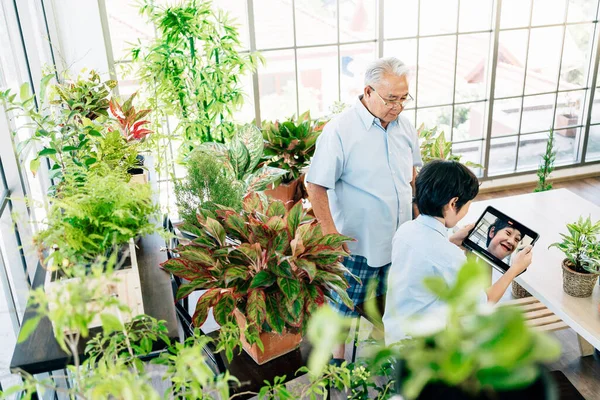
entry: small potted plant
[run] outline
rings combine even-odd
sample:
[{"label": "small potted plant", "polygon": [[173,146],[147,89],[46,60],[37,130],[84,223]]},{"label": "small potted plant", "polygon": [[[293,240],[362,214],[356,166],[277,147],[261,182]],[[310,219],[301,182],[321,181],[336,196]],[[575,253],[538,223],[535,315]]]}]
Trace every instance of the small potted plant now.
[{"label": "small potted plant", "polygon": [[343,273],[349,273],[339,260],[347,255],[342,246],[350,238],[336,234],[323,235],[320,225],[313,219],[307,218],[300,202],[287,212],[281,201],[268,202],[264,197],[251,193],[245,197],[241,213],[225,207],[213,213],[205,212],[198,216],[198,226],[189,224],[184,228],[197,235],[196,239],[175,249],[179,257],[171,259],[161,265],[164,269],[190,282],[179,287],[176,298],[181,299],[198,289],[208,289],[199,299],[193,317],[193,323],[200,327],[207,317],[209,309],[213,307],[216,321],[222,325],[235,319],[241,329],[241,339],[244,349],[259,365],[293,350],[298,346],[311,313],[335,291],[349,307],[354,307],[346,292],[348,285]]},{"label": "small potted plant", "polygon": [[568,234],[561,234],[562,241],[550,245],[550,247],[555,247],[562,251],[566,257],[562,262],[563,274],[563,287],[565,292],[570,295],[576,297],[587,297],[591,296],[600,271],[599,263],[600,257],[600,247],[598,237],[600,233],[600,221],[593,224],[590,217],[584,219],[581,216],[576,223],[567,224]]},{"label": "small potted plant", "polygon": [[406,331],[411,337],[393,346],[399,359],[396,378],[398,391],[408,400],[417,399],[476,399],[481,400],[522,398],[543,400],[556,398],[556,393],[547,370],[543,367],[543,363],[555,361],[560,355],[560,345],[556,340],[528,326],[521,312],[517,308],[478,306],[478,297],[487,284],[486,268],[472,259],[462,267],[453,286],[449,287],[441,277],[426,277],[424,284],[448,306],[435,314],[430,314],[407,323]]},{"label": "small potted plant", "polygon": [[316,141],[325,125],[326,121],[311,120],[308,110],[296,120],[292,118],[284,122],[262,122],[263,137],[265,141],[265,165],[280,168],[288,172],[282,179],[280,184],[269,190],[264,192],[275,199],[283,201],[288,210],[297,202],[306,197],[303,180],[303,169],[308,167],[315,150]]}]

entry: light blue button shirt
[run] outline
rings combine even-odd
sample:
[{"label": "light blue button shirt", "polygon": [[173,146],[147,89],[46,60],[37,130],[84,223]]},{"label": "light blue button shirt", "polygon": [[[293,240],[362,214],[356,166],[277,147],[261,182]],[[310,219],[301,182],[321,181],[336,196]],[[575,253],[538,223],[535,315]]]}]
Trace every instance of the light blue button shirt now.
[{"label": "light blue button shirt", "polygon": [[[459,270],[466,260],[464,252],[457,246],[448,240],[448,231],[443,223],[430,216],[420,215],[417,219],[407,222],[400,227],[393,238],[392,263],[388,277],[388,286],[385,309],[383,320],[385,331],[386,344],[391,344],[405,338],[407,319],[438,311],[445,305],[439,298],[427,290],[423,284],[424,278],[430,276],[441,276],[450,285],[454,284]],[[488,297],[483,291],[479,301],[485,303]]]},{"label": "light blue button shirt", "polygon": [[359,99],[354,106],[329,122],[324,128],[317,142],[316,149],[306,180],[311,183],[327,188],[331,213],[337,229],[341,234],[356,238],[355,242],[349,243],[349,249],[353,254],[365,257],[370,267],[381,267],[391,262],[391,240],[397,228],[403,223],[412,219],[412,167],[422,165],[417,132],[407,119],[401,115],[387,126],[387,130],[382,127],[380,121],[369,112]]}]

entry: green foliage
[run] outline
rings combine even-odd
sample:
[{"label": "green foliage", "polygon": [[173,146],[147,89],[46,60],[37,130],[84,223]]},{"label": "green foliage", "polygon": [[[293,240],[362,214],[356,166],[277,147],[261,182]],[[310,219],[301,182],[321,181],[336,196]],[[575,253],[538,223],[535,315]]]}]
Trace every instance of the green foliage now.
[{"label": "green foliage", "polygon": [[214,316],[218,323],[223,324],[233,319],[234,308],[238,308],[247,319],[246,338],[250,344],[258,341],[258,333],[264,331],[289,332],[301,332],[305,330],[308,319],[314,310],[335,292],[340,295],[349,308],[353,306],[346,292],[348,284],[344,276],[348,271],[339,261],[347,254],[342,247],[343,243],[351,239],[337,234],[323,235],[319,224],[307,217],[300,204],[295,205],[288,213],[280,200],[269,203],[256,194],[250,194],[245,198],[241,214],[230,209],[217,210],[216,214],[205,213],[198,216],[200,228],[190,224],[183,228],[198,236],[194,240],[177,248],[178,258],[174,258],[162,264],[164,269],[191,282],[179,290],[177,298],[186,297],[195,286],[208,289],[198,301],[193,319],[195,325],[200,326],[204,323],[210,307],[214,307]]},{"label": "green foliage", "polygon": [[288,183],[296,179],[300,176],[302,169],[308,166],[315,150],[316,141],[327,121],[312,120],[308,111],[300,115],[297,122],[293,117],[284,122],[275,121],[274,123],[265,121],[262,124],[262,131],[265,142],[265,154],[266,165],[283,169],[289,172],[284,177],[282,183]]},{"label": "green foliage", "polygon": [[77,176],[68,176],[59,198],[54,199],[47,217],[47,228],[37,234],[35,240],[41,251],[54,249],[49,256],[54,267],[67,266],[73,263],[88,263],[112,250],[116,246],[126,243],[129,239],[155,231],[155,224],[150,222],[149,217],[158,210],[153,202],[151,189],[148,184],[129,184],[127,173],[111,170],[88,172],[80,183]]},{"label": "green foliage", "polygon": [[181,218],[192,225],[197,223],[196,214],[198,209],[201,208],[213,211],[217,209],[217,204],[222,205],[240,211],[242,207],[242,199],[244,195],[243,186],[234,177],[230,170],[223,162],[213,155],[200,151],[194,151],[190,156],[187,163],[187,175],[184,180],[175,183],[175,190],[178,210]]},{"label": "green foliage", "polygon": [[143,86],[151,89],[150,104],[157,114],[157,119],[162,119],[166,116],[175,116],[179,122],[174,132],[184,137],[183,149],[185,154],[204,142],[217,141],[223,143],[234,131],[233,116],[243,103],[241,77],[255,69],[262,59],[257,53],[239,54],[240,40],[237,27],[225,12],[215,9],[210,0],[186,0],[174,6],[156,6],[154,1],[147,0],[142,3],[140,11],[157,29],[157,38],[149,43],[145,43],[132,50],[133,61],[138,65],[137,77]]},{"label": "green foliage", "polygon": [[589,215],[585,220],[582,216],[576,223],[567,224],[568,234],[560,234],[562,241],[551,244],[549,247],[555,247],[563,252],[575,271],[581,273],[593,273],[600,274],[600,240],[598,236],[600,235],[600,221],[593,223]]},{"label": "green foliage", "polygon": [[[117,83],[113,81],[101,81],[100,76],[93,70],[86,75],[82,74],[76,80],[50,85],[53,75],[48,75],[42,78],[40,93],[37,98],[39,109],[35,106],[35,97],[32,95],[28,83],[21,87],[19,98],[8,90],[0,93],[0,103],[4,105],[7,111],[14,112],[15,117],[24,118],[27,122],[18,128],[23,129],[32,129],[33,133],[30,138],[18,142],[17,150],[19,154],[31,145],[36,145],[37,156],[30,162],[29,168],[35,176],[43,160],[47,159],[51,162],[50,177],[59,183],[70,169],[93,169],[100,163],[105,162],[113,169],[118,168],[125,171],[133,166],[138,152],[138,144],[134,142],[127,142],[126,138],[112,132],[117,121],[108,115],[110,91]],[[49,194],[55,194],[57,188],[52,186]]]},{"label": "green foliage", "polygon": [[[437,126],[430,129],[425,128],[424,124],[422,124],[417,131],[421,143],[420,147],[422,159],[425,164],[434,159],[451,160],[460,162],[462,156],[453,154],[452,151],[452,143],[446,140],[444,132],[437,132]],[[479,164],[473,163],[468,161],[465,165],[472,168],[484,168]]]},{"label": "green foliage", "polygon": [[552,189],[552,184],[547,181],[551,173],[554,169],[554,164],[556,156],[556,152],[554,148],[554,135],[553,130],[549,130],[549,134],[546,149],[539,167],[537,171],[538,181],[537,187],[535,188],[534,192],[540,192],[547,191]]}]

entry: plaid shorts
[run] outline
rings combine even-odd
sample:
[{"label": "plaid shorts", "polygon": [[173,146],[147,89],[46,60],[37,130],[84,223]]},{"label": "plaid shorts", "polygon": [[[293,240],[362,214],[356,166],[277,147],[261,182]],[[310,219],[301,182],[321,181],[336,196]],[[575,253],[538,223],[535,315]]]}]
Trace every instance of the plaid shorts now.
[{"label": "plaid shorts", "polygon": [[[355,255],[351,255],[344,259],[343,264],[350,272],[358,277],[362,281],[359,283],[346,272],[345,277],[349,284],[347,292],[354,305],[360,305],[366,301],[368,283],[373,279],[377,282],[376,297],[386,294],[387,288],[387,278],[391,263],[377,268],[368,266],[366,257]],[[330,305],[341,314],[345,316],[355,317],[358,316],[358,312],[347,307],[342,301],[338,294],[333,291],[331,296],[334,301]]]}]

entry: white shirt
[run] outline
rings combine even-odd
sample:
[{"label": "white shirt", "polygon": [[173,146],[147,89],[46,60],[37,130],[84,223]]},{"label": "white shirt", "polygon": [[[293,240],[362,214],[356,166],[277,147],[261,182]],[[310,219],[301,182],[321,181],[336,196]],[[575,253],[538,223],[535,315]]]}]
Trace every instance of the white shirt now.
[{"label": "white shirt", "polygon": [[317,142],[316,149],[306,180],[311,183],[328,188],[329,206],[336,227],[341,234],[357,239],[347,245],[352,254],[365,257],[370,267],[381,267],[391,262],[391,240],[397,228],[403,223],[412,219],[412,167],[422,165],[417,132],[407,119],[401,115],[384,129],[380,121],[369,112],[359,99],[355,105],[335,118],[326,125]]},{"label": "white shirt", "polygon": [[[385,333],[386,344],[392,344],[406,337],[406,325],[409,319],[431,313],[439,313],[445,305],[439,298],[425,288],[422,282],[427,276],[441,276],[449,285],[453,285],[459,270],[466,261],[466,257],[463,251],[457,246],[449,241],[447,228],[438,220],[430,216],[420,215],[417,219],[407,222],[398,229],[393,239],[392,262],[388,277],[388,283],[385,310],[383,318]],[[483,291],[479,302],[487,303],[487,294]]]}]

